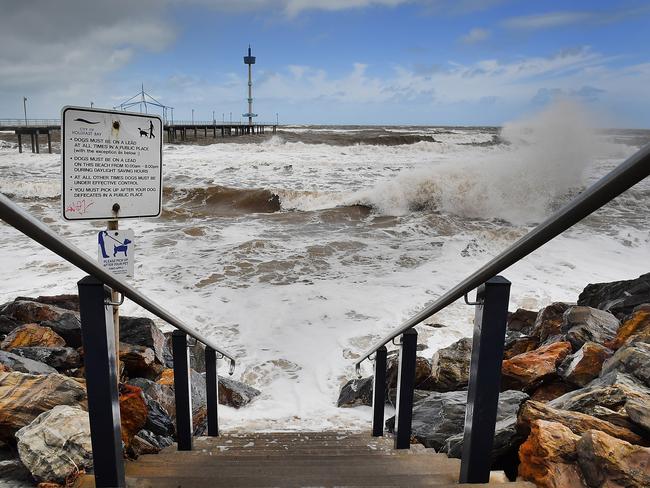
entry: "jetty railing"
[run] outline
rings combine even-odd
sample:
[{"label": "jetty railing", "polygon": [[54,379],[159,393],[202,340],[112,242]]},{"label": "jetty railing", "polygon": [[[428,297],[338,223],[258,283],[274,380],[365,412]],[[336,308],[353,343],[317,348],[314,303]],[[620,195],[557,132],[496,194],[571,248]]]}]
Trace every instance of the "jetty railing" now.
[{"label": "jetty railing", "polygon": [[60,126],[61,124],[60,119],[25,119],[15,118],[17,119],[2,118],[0,121],[0,128],[17,127],[45,127]]},{"label": "jetty railing", "polygon": [[172,347],[176,412],[177,445],[179,450],[192,450],[192,418],[189,355],[187,335],[205,345],[207,417],[208,436],[217,436],[219,432],[217,415],[218,393],[217,359],[223,358],[230,361],[229,374],[233,373],[236,362],[235,356],[218,345],[214,340],[204,336],[117,276],[99,265],[82,251],[0,193],[0,218],[24,234],[88,274],[78,282],[82,336],[84,351],[84,359],[96,487],[126,487],[122,450],[121,427],[119,412],[118,375],[116,352],[117,346],[113,318],[113,307],[120,304],[111,302],[111,291],[115,291],[136,303],[160,319],[175,327],[172,337]]},{"label": "jetty railing", "polygon": [[[395,435],[395,449],[404,449],[410,446],[417,335],[414,327],[463,297],[468,305],[476,306],[470,371],[461,464],[460,483],[488,483],[491,465],[490,454],[494,437],[509,297],[510,283],[499,274],[606,204],[650,174],[650,144],[648,144],[482,267],[460,282],[439,298],[386,335],[362,354],[355,364],[359,376],[361,363],[368,359],[374,359],[373,423],[372,428],[373,437],[383,435],[385,392],[386,345],[400,336]],[[476,302],[470,302],[467,294],[477,289]]]}]

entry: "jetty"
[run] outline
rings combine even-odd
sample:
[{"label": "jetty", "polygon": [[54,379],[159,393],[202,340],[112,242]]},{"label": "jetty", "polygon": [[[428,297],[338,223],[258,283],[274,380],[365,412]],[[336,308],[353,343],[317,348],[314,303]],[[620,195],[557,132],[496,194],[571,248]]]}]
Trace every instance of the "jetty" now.
[{"label": "jetty", "polygon": [[[229,137],[246,136],[266,134],[269,128],[275,135],[278,123],[264,123],[244,124],[240,122],[190,121],[178,121],[172,122],[168,121],[162,126],[168,143],[172,143],[196,140],[201,133],[205,139],[211,136],[216,139],[218,137],[225,138]],[[17,137],[19,153],[23,153],[23,137],[29,137],[32,153],[40,153],[40,137],[44,136],[47,141],[48,152],[52,154],[52,133],[57,132],[60,136],[61,126],[61,119],[0,119],[0,131],[14,132]]]}]

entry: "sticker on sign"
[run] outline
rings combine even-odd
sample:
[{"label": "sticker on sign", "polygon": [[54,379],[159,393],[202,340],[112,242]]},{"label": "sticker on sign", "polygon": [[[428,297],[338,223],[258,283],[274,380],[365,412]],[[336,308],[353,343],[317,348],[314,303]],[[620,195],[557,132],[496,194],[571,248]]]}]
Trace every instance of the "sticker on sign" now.
[{"label": "sticker on sign", "polygon": [[108,220],[118,218],[157,217],[161,214],[162,192],[162,151],[163,125],[160,117],[153,115],[77,107],[64,107],[62,111],[62,205],[63,217],[67,220]]},{"label": "sticker on sign", "polygon": [[98,233],[98,259],[100,264],[105,268],[115,274],[122,276],[133,277],[134,273],[134,257],[135,239],[133,230],[103,230]]}]

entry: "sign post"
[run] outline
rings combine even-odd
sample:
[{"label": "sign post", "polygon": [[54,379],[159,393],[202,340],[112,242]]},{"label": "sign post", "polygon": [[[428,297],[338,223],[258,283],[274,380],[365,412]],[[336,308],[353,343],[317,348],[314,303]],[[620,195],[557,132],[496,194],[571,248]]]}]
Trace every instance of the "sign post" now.
[{"label": "sign post", "polygon": [[[62,213],[65,220],[107,220],[107,232],[119,230],[118,219],[130,218],[159,217],[162,207],[162,151],[163,123],[159,116],[146,114],[104,110],[93,108],[68,106],[62,109]],[[114,306],[114,319],[116,350],[116,359],[119,359],[119,304]],[[114,305],[119,301],[118,292],[112,291],[111,300]],[[121,241],[121,246],[126,257],[127,241]],[[113,273],[117,270],[109,267]],[[100,260],[106,267],[106,262]]]}]

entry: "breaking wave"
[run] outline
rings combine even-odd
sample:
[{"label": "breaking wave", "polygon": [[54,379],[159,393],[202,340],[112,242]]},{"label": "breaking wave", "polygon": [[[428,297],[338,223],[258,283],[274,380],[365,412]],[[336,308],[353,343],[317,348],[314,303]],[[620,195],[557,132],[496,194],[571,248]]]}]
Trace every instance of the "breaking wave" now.
[{"label": "breaking wave", "polygon": [[242,189],[219,186],[208,186],[204,187],[184,188],[167,187],[164,190],[164,199],[166,203],[163,215],[167,217],[196,216],[228,216],[246,213],[271,213],[280,210],[280,201],[278,195],[267,189]]}]

